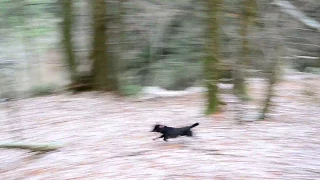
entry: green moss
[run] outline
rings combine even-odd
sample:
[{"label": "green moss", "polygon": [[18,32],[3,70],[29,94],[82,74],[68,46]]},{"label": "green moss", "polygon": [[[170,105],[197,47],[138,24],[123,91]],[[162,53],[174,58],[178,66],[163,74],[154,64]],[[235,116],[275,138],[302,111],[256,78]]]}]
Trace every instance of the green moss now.
[{"label": "green moss", "polygon": [[208,30],[207,34],[208,38],[207,49],[207,56],[205,60],[204,67],[205,75],[207,90],[207,101],[206,114],[208,115],[218,111],[219,110],[218,106],[220,101],[218,97],[218,89],[217,84],[219,76],[218,66],[220,53],[220,33],[219,19],[218,17],[220,9],[221,4],[222,0],[209,0],[208,3],[209,6],[208,11]]},{"label": "green moss", "polygon": [[220,102],[217,95],[218,91],[218,87],[215,85],[217,84],[213,84],[209,82],[207,84],[208,91],[207,89],[207,100],[208,98],[207,106],[205,114],[208,115],[213,114],[213,113],[218,111],[219,109],[218,105],[219,107]]},{"label": "green moss", "polygon": [[133,96],[138,94],[142,89],[142,87],[137,85],[124,85],[120,87],[120,94],[126,96]]},{"label": "green moss", "polygon": [[208,115],[213,113],[219,110],[218,105],[219,107],[220,101],[218,97],[218,91],[217,82],[219,74],[217,67],[218,61],[219,60],[215,57],[210,55],[206,58],[205,63],[205,72],[206,78],[207,84],[206,82],[207,90],[207,105],[206,112],[204,112]]}]

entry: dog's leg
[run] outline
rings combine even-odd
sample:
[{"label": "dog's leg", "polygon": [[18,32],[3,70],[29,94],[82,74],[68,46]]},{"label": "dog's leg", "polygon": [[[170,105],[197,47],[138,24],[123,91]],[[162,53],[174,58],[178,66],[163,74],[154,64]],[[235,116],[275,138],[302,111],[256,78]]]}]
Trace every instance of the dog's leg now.
[{"label": "dog's leg", "polygon": [[191,130],[187,131],[185,135],[189,137],[192,137],[193,135],[193,134]]},{"label": "dog's leg", "polygon": [[162,136],[160,136],[156,138],[152,139],[155,140],[161,138],[165,137],[164,136],[163,134]]},{"label": "dog's leg", "polygon": [[164,137],[164,139],[163,140],[167,142],[168,137]]}]

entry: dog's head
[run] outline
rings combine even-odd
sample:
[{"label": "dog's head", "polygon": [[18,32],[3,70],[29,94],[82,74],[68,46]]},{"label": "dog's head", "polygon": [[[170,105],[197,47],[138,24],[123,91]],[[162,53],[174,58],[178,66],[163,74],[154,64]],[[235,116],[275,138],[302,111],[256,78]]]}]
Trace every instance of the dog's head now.
[{"label": "dog's head", "polygon": [[165,127],[165,126],[157,124],[157,126],[156,124],[151,132],[162,132],[164,127]]}]

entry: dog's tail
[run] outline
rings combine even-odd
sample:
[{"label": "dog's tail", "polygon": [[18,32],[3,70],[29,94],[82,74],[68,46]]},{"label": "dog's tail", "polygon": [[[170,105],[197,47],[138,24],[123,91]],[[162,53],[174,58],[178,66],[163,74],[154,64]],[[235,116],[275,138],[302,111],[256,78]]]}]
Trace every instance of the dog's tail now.
[{"label": "dog's tail", "polygon": [[196,123],[192,125],[191,124],[190,129],[195,127],[199,125],[199,123]]}]

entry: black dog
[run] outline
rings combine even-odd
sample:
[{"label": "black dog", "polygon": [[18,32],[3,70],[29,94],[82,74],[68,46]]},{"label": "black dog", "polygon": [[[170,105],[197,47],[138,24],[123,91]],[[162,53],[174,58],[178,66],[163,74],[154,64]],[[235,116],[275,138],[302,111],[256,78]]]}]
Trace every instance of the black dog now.
[{"label": "black dog", "polygon": [[155,140],[159,138],[163,138],[164,141],[168,141],[166,140],[170,138],[175,138],[179,136],[189,136],[189,137],[193,136],[191,129],[191,128],[195,127],[199,125],[199,123],[192,124],[194,125],[179,128],[175,128],[162,125],[157,124],[151,132],[158,132],[163,134],[159,137],[152,139]]}]

